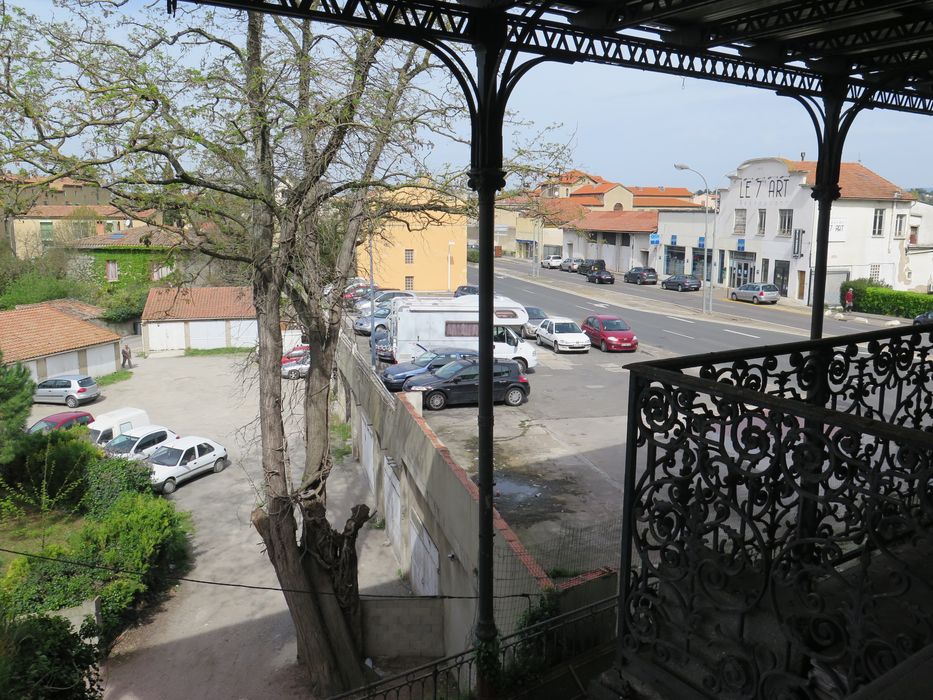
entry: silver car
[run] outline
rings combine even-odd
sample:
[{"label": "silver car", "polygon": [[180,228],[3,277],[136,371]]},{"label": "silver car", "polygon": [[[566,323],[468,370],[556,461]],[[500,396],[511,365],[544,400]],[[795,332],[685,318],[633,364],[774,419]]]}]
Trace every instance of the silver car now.
[{"label": "silver car", "polygon": [[388,318],[391,313],[391,308],[387,306],[379,306],[372,315],[365,314],[356,319],[353,324],[353,328],[355,333],[368,336],[373,329],[377,330],[381,329],[385,331],[388,327]]},{"label": "silver car", "polygon": [[755,304],[766,303],[776,304],[780,298],[779,288],[773,284],[757,283],[748,283],[742,285],[734,290],[731,294],[731,299],[735,301],[749,301]]},{"label": "silver car", "polygon": [[577,257],[568,257],[561,262],[559,269],[563,271],[573,272],[577,272],[580,264],[583,263],[584,259]]},{"label": "silver car", "polygon": [[39,383],[34,391],[33,402],[38,403],[63,403],[72,408],[76,407],[80,404],[92,401],[100,396],[100,390],[94,379],[87,375],[59,375],[45,380]]},{"label": "silver car", "polygon": [[281,368],[281,377],[289,379],[297,379],[306,377],[310,369],[311,359],[310,353],[307,353],[299,359],[282,365]]}]

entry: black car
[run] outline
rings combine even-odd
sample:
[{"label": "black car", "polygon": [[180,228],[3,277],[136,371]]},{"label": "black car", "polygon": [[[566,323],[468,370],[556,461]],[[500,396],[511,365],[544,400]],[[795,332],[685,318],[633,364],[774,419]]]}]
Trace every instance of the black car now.
[{"label": "black car", "polygon": [[474,285],[461,285],[456,289],[454,293],[454,297],[459,297],[467,295],[479,295],[479,290],[478,286]]},{"label": "black car", "polygon": [[[477,403],[478,399],[479,369],[478,360],[463,359],[452,362],[440,368],[432,375],[422,375],[406,380],[403,389],[407,391],[423,391],[423,406],[437,411],[448,405]],[[493,397],[494,401],[501,401],[510,406],[519,406],[530,393],[530,385],[527,378],[521,373],[519,365],[513,360],[496,360],[494,364]]]},{"label": "black car", "polygon": [[476,350],[464,348],[437,348],[423,353],[409,362],[394,365],[383,370],[381,377],[384,384],[391,391],[399,391],[403,388],[405,381],[413,377],[432,373],[454,360],[467,359],[475,359],[478,355]]},{"label": "black car", "polygon": [[600,270],[606,270],[606,265],[605,260],[601,259],[584,259],[584,261],[578,265],[577,272],[580,274],[584,274],[588,275],[591,271]]},{"label": "black car", "polygon": [[933,324],[933,310],[922,313],[915,317],[913,321],[913,325],[926,325]]},{"label": "black car", "polygon": [[697,291],[701,289],[702,283],[698,278],[692,275],[679,274],[670,276],[661,283],[661,287],[665,289],[673,289],[679,292],[688,291]]},{"label": "black car", "polygon": [[613,274],[607,270],[603,269],[596,270],[591,270],[587,275],[587,281],[599,284],[607,283],[610,284],[614,284],[615,278]]},{"label": "black car", "polygon": [[658,280],[657,273],[654,268],[637,266],[632,268],[624,274],[623,280],[628,283],[645,284],[656,284]]}]

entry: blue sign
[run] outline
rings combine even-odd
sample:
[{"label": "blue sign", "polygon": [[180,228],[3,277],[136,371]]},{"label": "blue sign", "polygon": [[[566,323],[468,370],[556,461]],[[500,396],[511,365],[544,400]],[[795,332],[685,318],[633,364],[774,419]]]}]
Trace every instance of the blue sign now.
[{"label": "blue sign", "polygon": [[705,248],[705,236],[699,236],[698,239],[698,248],[703,249]]},{"label": "blue sign", "polygon": [[657,233],[650,233],[649,236],[649,245],[660,245],[660,235]]},{"label": "blue sign", "polygon": [[672,234],[671,237],[671,244],[672,246],[676,246],[677,244],[677,236],[676,234]]},{"label": "blue sign", "polygon": [[744,252],[745,250],[745,239],[738,239],[737,244],[737,251],[740,252]]}]

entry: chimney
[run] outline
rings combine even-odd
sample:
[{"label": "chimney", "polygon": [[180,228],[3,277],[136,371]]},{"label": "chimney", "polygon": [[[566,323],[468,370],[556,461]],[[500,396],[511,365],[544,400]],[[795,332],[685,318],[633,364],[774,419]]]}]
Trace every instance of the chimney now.
[{"label": "chimney", "polygon": [[801,152],[800,155],[800,159],[801,161],[805,161],[805,152]]},{"label": "chimney", "polygon": [[97,221],[96,224],[96,233],[97,235],[101,235],[105,233],[105,226],[103,221]]}]

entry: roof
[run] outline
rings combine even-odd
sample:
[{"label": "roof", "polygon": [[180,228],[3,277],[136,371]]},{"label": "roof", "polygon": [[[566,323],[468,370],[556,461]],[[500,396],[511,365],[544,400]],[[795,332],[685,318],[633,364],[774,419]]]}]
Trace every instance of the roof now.
[{"label": "roof", "polygon": [[693,192],[687,188],[659,186],[654,187],[626,186],[636,197],[642,196],[657,197],[662,197],[689,198],[693,196]]},{"label": "roof", "polygon": [[[911,200],[916,199],[909,191],[896,185],[877,174],[858,162],[843,162],[840,167],[839,185],[840,189],[840,198],[844,199],[903,200]],[[816,161],[794,161],[786,159],[780,159],[787,165],[789,172],[804,172],[807,185],[811,186],[815,185]]]},{"label": "roof", "polygon": [[3,363],[9,363],[34,359],[108,343],[120,342],[120,336],[112,331],[75,317],[44,304],[36,304],[29,307],[0,312],[0,350],[3,354]]},{"label": "roof", "polygon": [[25,309],[43,306],[52,308],[69,315],[82,320],[89,320],[99,318],[103,315],[104,311],[102,307],[97,306],[75,299],[66,298],[46,301],[34,304],[17,305],[15,309]]},{"label": "roof", "polygon": [[670,197],[636,196],[633,200],[633,207],[675,208],[703,208],[703,204],[687,200]]},{"label": "roof", "polygon": [[251,287],[189,287],[185,288],[163,287],[155,287],[150,290],[142,316],[142,321],[189,320],[254,319],[256,314],[253,304]]},{"label": "roof", "polygon": [[596,185],[584,185],[571,193],[571,196],[594,194],[603,194],[616,188],[622,186],[617,183],[614,183],[606,181],[596,183]]},{"label": "roof", "polygon": [[589,211],[579,202],[566,198],[551,198],[540,200],[540,209],[545,222],[550,225],[560,227],[566,226],[582,218]]},{"label": "roof", "polygon": [[578,230],[586,230],[612,232],[657,232],[658,212],[653,210],[646,211],[590,211],[584,217],[568,227]]},{"label": "roof", "polygon": [[601,195],[585,195],[579,196],[574,193],[570,195],[574,204],[577,204],[583,206],[599,206],[603,205],[603,199]]},{"label": "roof", "polygon": [[98,218],[109,219],[144,218],[155,214],[155,209],[149,209],[137,212],[129,216],[124,212],[111,205],[35,205],[22,214],[18,214],[17,218],[35,218],[56,219],[72,217],[81,218],[83,214],[92,213]]},{"label": "roof", "polygon": [[160,248],[177,247],[188,247],[183,238],[179,233],[155,226],[146,225],[129,228],[121,231],[77,239],[66,243],[65,247],[81,249],[97,249],[119,247],[156,247]]}]

